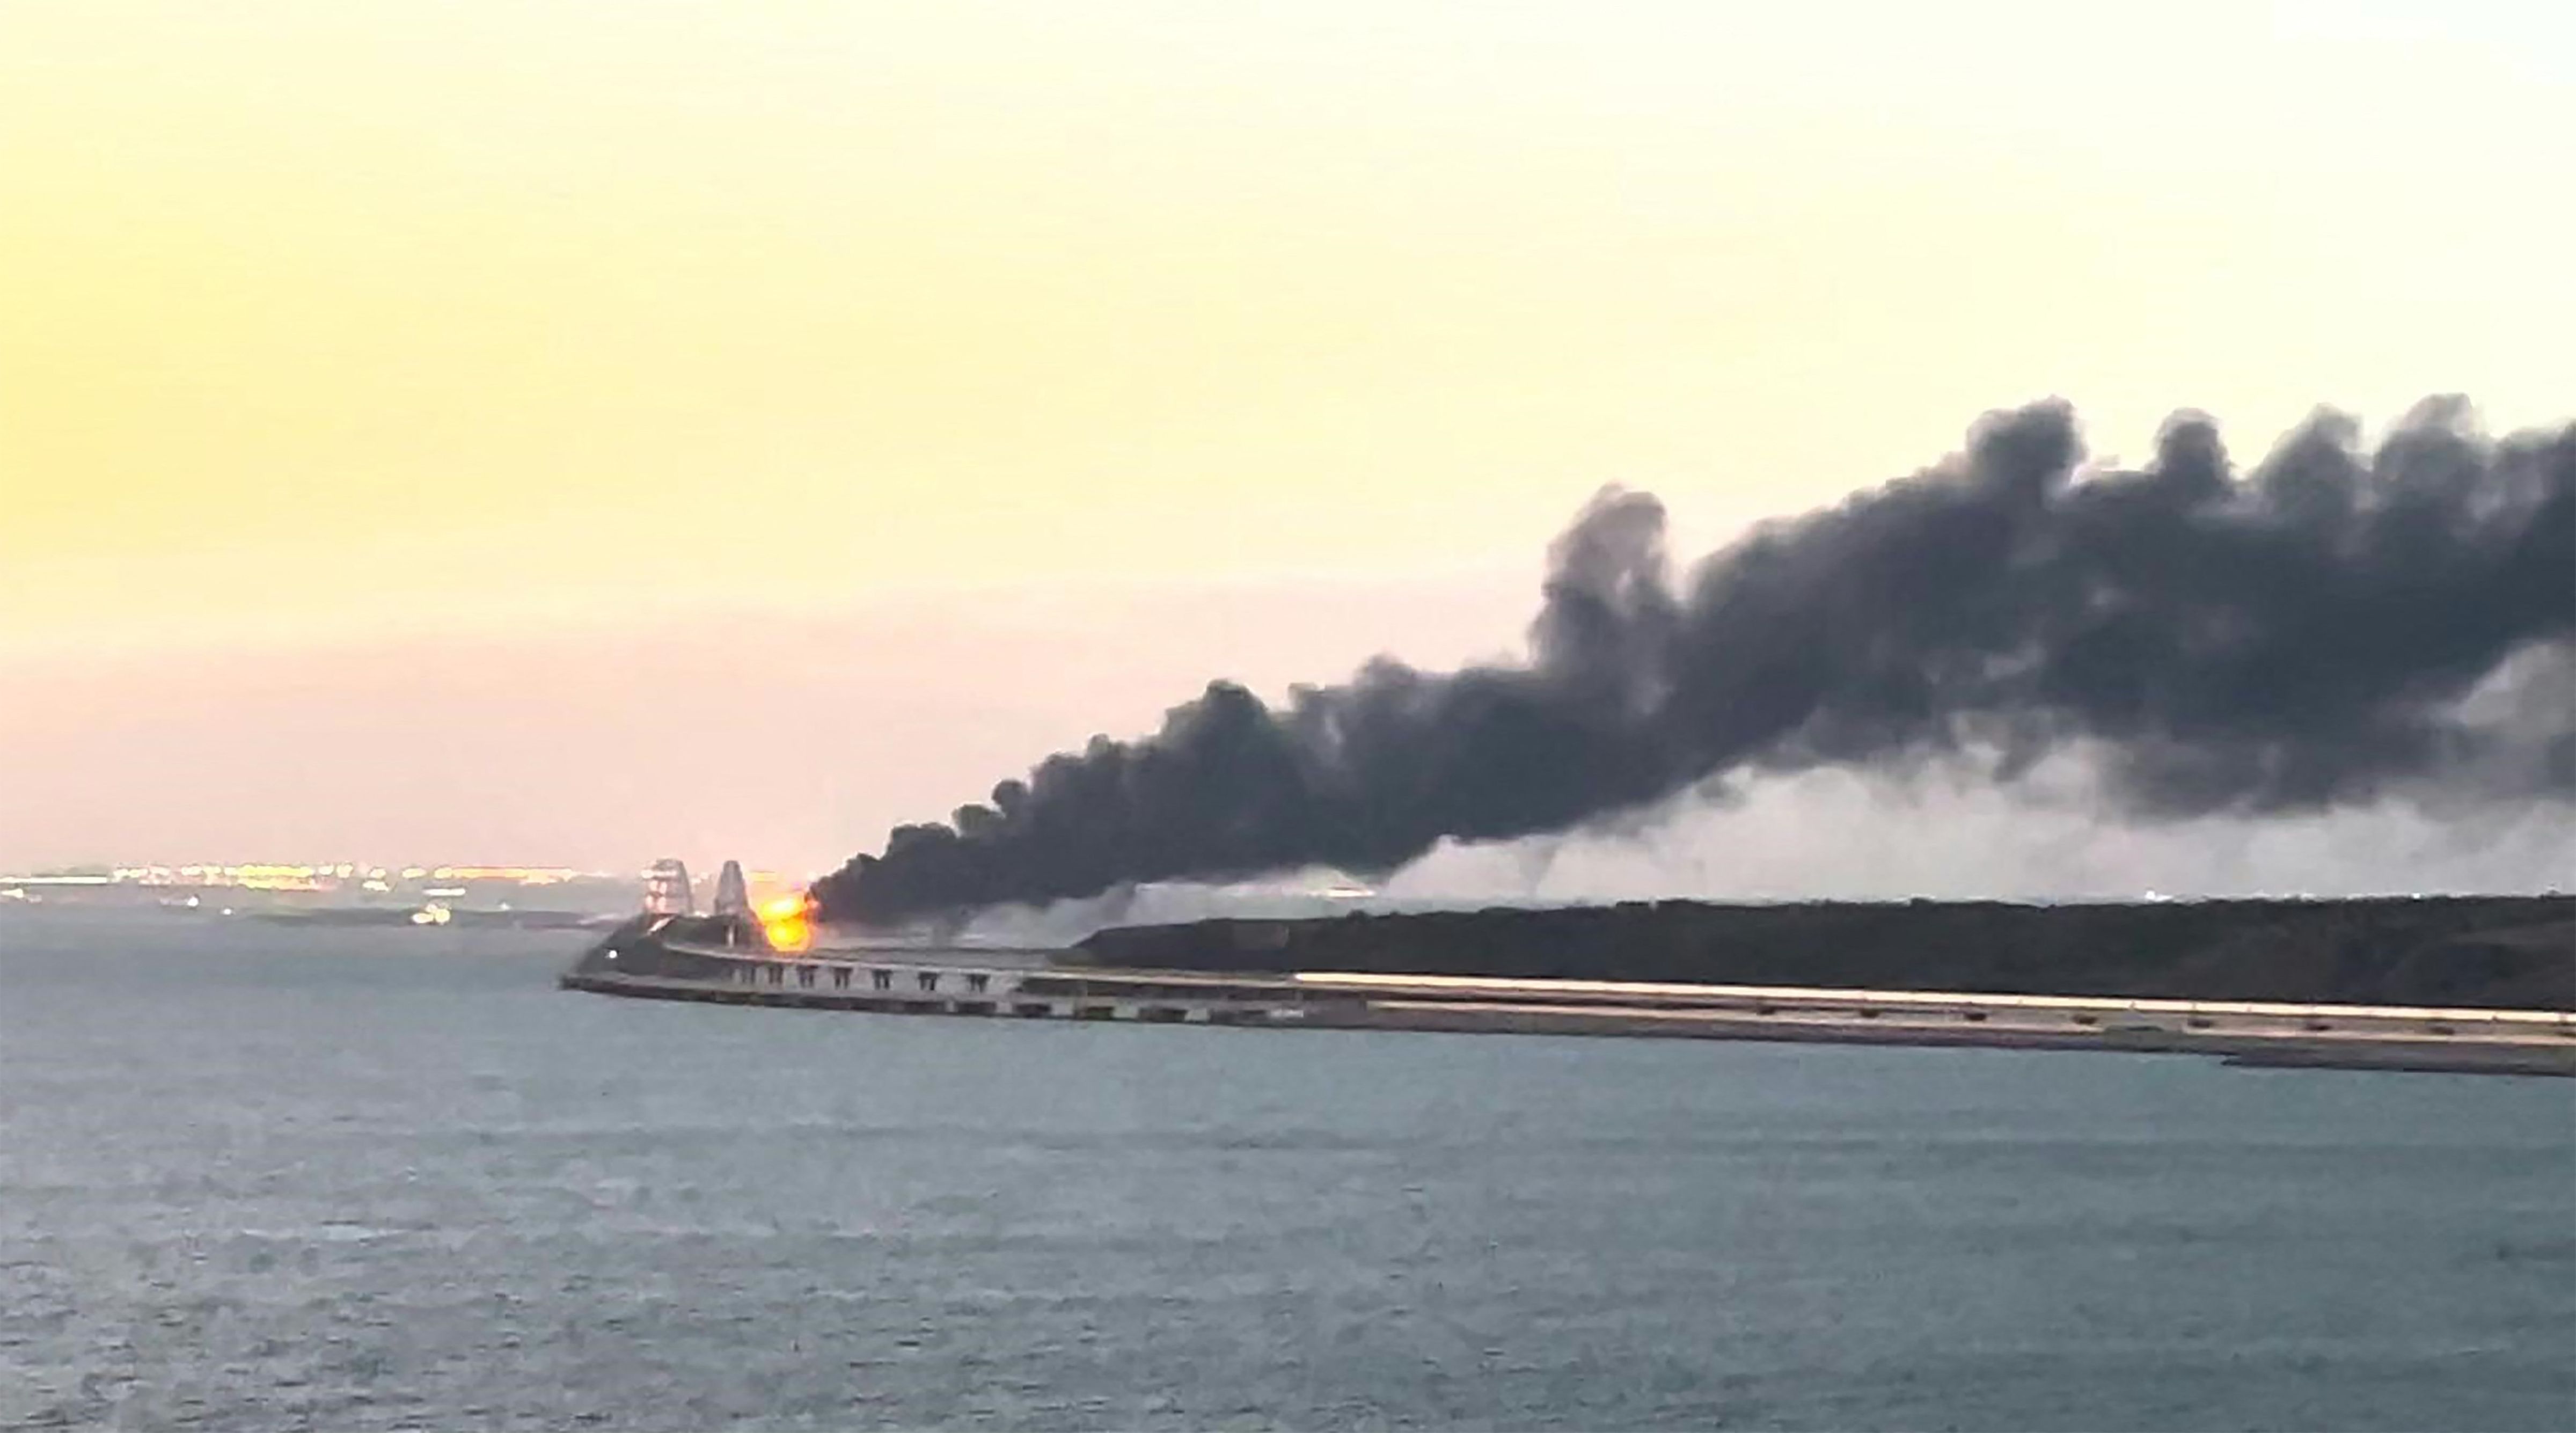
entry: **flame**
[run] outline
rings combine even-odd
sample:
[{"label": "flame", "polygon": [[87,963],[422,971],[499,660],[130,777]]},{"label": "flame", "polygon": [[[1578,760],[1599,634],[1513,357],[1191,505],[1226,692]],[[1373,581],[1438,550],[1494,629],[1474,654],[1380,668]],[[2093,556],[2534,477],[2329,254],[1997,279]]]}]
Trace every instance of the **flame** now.
[{"label": "flame", "polygon": [[758,909],[759,918],[770,946],[781,953],[801,953],[811,946],[813,935],[813,901],[808,894],[798,893],[779,897],[763,903]]}]

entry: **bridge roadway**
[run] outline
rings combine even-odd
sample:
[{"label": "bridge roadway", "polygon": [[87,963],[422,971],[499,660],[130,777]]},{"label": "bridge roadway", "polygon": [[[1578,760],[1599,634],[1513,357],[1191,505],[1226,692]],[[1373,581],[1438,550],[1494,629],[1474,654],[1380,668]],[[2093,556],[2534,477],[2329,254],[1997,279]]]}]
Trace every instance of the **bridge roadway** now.
[{"label": "bridge roadway", "polygon": [[1995,994],[1971,992],[1633,982],[1301,971],[1290,978],[1302,988],[1363,996],[1374,1003],[1409,1007],[1574,1009],[1639,1017],[1749,1017],[1787,1022],[1885,1021],[1888,1026],[1982,1024],[2005,1028],[2193,1032],[2375,1039],[2445,1039],[2515,1043],[2565,1041],[2576,1050],[2576,1012],[2533,1010]]},{"label": "bridge roadway", "polygon": [[1141,970],[1052,963],[1036,951],[842,949],[791,957],[674,943],[659,949],[699,962],[689,971],[619,963],[616,951],[564,983],[602,993],[893,1012],[1355,1028],[2100,1049],[2211,1054],[2243,1063],[2357,1066],[2576,1075],[2576,1011],[2226,1001],[1333,972],[1259,973]]}]

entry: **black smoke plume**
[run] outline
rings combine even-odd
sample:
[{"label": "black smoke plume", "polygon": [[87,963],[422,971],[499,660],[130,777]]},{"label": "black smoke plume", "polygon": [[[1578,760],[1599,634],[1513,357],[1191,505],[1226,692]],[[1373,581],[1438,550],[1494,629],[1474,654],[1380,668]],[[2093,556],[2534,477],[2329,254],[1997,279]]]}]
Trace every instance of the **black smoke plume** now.
[{"label": "black smoke plume", "polygon": [[2073,414],[2055,403],[1987,417],[1960,457],[1827,510],[1762,526],[1672,584],[1659,502],[1641,492],[1603,491],[1557,541],[1526,663],[1430,674],[1381,657],[1343,685],[1297,689],[1279,709],[1225,680],[1170,713],[1156,735],[1053,756],[943,824],[907,825],[814,888],[826,917],[880,923],[1085,896],[1155,879],[1229,879],[1320,864],[1371,875],[1396,869],[1445,838],[1487,842],[1568,829],[1738,771],[1970,755],[2008,782],[2069,743],[2099,751],[2110,799],[2140,817],[2308,810],[2414,788],[2461,797],[2576,798],[2576,425],[2495,442],[2478,435],[2463,402],[2425,403],[2371,452],[2349,419],[2321,414],[2240,477],[2207,418],[2175,416],[2144,469],[2083,472]]}]

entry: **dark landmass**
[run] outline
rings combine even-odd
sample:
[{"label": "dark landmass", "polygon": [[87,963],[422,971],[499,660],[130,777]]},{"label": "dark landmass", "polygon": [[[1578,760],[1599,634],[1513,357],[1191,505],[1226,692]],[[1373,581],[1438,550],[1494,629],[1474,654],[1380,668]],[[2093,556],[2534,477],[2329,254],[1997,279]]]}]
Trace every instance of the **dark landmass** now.
[{"label": "dark landmass", "polygon": [[1068,958],[1105,966],[1214,971],[1328,971],[1912,989],[1989,993],[2576,1010],[2576,895],[2041,905],[1929,902],[1739,906],[1667,901],[1552,910],[1515,908],[1294,920],[1228,920],[1105,929],[1082,942]]}]

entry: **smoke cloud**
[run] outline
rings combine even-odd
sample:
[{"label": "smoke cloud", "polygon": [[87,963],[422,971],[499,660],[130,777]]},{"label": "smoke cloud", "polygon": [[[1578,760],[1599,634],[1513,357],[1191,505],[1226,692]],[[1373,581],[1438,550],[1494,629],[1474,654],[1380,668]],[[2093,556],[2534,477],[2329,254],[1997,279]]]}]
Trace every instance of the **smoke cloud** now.
[{"label": "smoke cloud", "polygon": [[2480,435],[2464,402],[2429,400],[2369,452],[2350,418],[2320,414],[2240,476],[2206,417],[2169,419],[2152,463],[2133,471],[2085,471],[2073,413],[2053,403],[1987,416],[1961,456],[1823,511],[1761,526],[1674,582],[1660,503],[1644,493],[1605,489],[1556,542],[1525,664],[1427,673],[1381,657],[1341,686],[1299,688],[1277,709],[1225,680],[1170,713],[1155,735],[1055,755],[942,824],[907,825],[814,888],[828,918],[883,923],[1094,895],[1144,881],[1233,879],[1314,865],[1382,875],[1434,848],[1581,828],[1730,776],[1973,759],[1997,785],[2016,785],[2051,755],[2077,746],[2101,754],[2103,799],[2140,820],[2314,812],[2404,794],[2465,803],[2576,798],[2576,426],[2496,441]]}]

